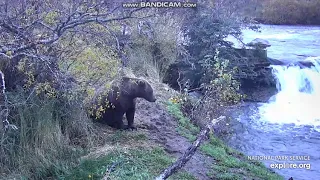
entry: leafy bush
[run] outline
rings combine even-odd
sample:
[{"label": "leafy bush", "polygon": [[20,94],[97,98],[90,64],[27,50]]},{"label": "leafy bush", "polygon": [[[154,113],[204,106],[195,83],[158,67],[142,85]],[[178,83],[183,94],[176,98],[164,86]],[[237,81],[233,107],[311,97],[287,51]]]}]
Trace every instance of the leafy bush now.
[{"label": "leafy bush", "polygon": [[185,99],[182,104],[182,108],[183,112],[189,116],[190,118],[194,119],[196,124],[200,126],[204,126],[207,122],[209,120],[219,115],[221,107],[226,105],[235,104],[241,101],[246,95],[240,93],[240,85],[239,81],[235,80],[234,76],[237,71],[237,67],[230,67],[229,60],[219,57],[219,52],[217,49],[214,56],[210,55],[205,56],[203,60],[199,61],[203,71],[202,70],[203,75],[201,79],[201,89],[202,97],[196,101],[192,101],[189,97]]},{"label": "leafy bush", "polygon": [[220,58],[218,49],[214,56],[209,55],[204,58],[200,63],[204,69],[204,74],[202,80],[204,82],[205,96],[207,98],[215,100],[215,104],[221,105],[227,103],[236,103],[240,101],[243,95],[239,94],[240,83],[234,79],[234,75],[237,69],[238,68],[234,67],[230,70],[229,64],[229,60]]}]

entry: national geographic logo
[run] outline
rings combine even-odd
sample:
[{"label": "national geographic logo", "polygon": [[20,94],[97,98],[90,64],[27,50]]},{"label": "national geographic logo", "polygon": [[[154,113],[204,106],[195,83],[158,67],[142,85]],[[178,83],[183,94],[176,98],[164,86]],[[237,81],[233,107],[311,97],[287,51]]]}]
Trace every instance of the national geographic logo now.
[{"label": "national geographic logo", "polygon": [[125,8],[196,8],[197,6],[197,4],[196,3],[188,2],[182,2],[176,1],[172,2],[164,1],[158,1],[156,2],[146,2],[128,3],[124,3],[121,5]]}]

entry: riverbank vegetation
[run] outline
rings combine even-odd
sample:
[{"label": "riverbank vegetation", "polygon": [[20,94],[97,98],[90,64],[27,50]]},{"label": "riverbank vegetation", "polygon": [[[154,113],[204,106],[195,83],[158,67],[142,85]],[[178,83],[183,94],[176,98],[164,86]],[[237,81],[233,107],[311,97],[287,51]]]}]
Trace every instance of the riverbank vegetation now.
[{"label": "riverbank vegetation", "polygon": [[[255,179],[257,178],[262,179],[279,180],[283,179],[282,177],[270,170],[265,167],[261,162],[248,160],[244,154],[233,149],[227,146],[216,136],[211,134],[209,138],[209,141],[200,146],[200,151],[214,159],[211,163],[211,168],[209,172],[207,172],[210,179],[227,179],[238,180],[246,178]],[[189,139],[190,141],[194,141],[196,137],[199,132],[199,128],[193,124],[189,117],[182,112],[183,107],[183,103],[168,102],[168,110],[179,122],[179,126],[177,131],[183,136]]]},{"label": "riverbank vegetation", "polygon": [[320,25],[320,11],[319,13],[320,5],[320,1],[316,0],[258,0],[260,1],[254,0],[250,0],[243,9],[243,13],[250,17],[255,18],[258,22],[266,24],[287,25]]},{"label": "riverbank vegetation", "polygon": [[279,24],[302,25],[320,25],[320,1],[316,0],[307,1],[295,0],[273,0],[264,3],[262,12],[261,19],[264,23]]},{"label": "riverbank vegetation", "polygon": [[[180,115],[178,132],[191,139],[206,122],[217,115],[219,107],[240,102],[244,94],[240,91],[241,81],[235,78],[238,72],[234,62],[241,59],[235,57],[230,43],[224,40],[229,34],[239,39],[241,35],[240,28],[249,24],[233,12],[237,11],[238,2],[227,4],[209,1],[199,2],[196,9],[177,8],[173,9],[164,9],[122,8],[122,1],[48,1],[14,0],[1,2],[0,7],[0,69],[4,76],[1,79],[0,117],[2,121],[0,127],[0,177],[6,179],[97,179],[104,177],[127,179],[131,177],[141,179],[153,177],[174,160],[174,153],[167,152],[162,138],[157,135],[162,133],[166,136],[168,131],[176,126],[172,113],[181,111],[165,109],[170,98],[174,98],[181,102],[186,101],[182,108],[199,123],[199,127],[192,125],[184,116]],[[136,121],[140,123],[139,133],[122,132],[94,123],[88,116],[87,109],[94,95],[102,88],[108,89],[111,81],[122,75],[147,79],[153,85],[159,102],[147,105],[141,102],[138,106]],[[188,92],[198,90],[204,96],[198,101],[192,102],[187,99]],[[193,179],[195,175],[188,169],[177,174],[177,179]],[[183,64],[184,69],[176,71],[178,76],[167,71],[175,64]],[[211,153],[211,147],[204,146],[204,151],[210,156],[225,161],[229,160]],[[175,82],[179,85],[174,90],[168,87],[163,88],[165,82]],[[224,154],[230,152],[220,144]],[[223,167],[214,175],[220,177]],[[229,175],[222,175],[220,179],[226,179]],[[201,117],[208,117],[204,121],[200,122]],[[249,173],[248,176],[261,176]],[[99,156],[90,156],[99,152]],[[173,88],[176,84],[168,83]]]}]

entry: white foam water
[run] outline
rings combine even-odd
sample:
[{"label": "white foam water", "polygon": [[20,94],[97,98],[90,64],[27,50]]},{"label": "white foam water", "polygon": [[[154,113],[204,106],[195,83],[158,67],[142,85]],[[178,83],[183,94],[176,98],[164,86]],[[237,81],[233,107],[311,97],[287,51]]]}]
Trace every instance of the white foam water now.
[{"label": "white foam water", "polygon": [[263,104],[259,109],[259,113],[262,121],[263,120],[270,123],[283,124],[308,125],[313,126],[315,130],[320,130],[320,57],[313,57],[306,60],[313,62],[315,66],[311,68],[301,68],[298,66],[272,66],[273,70],[273,73],[277,80],[277,86],[278,92],[275,96],[270,99],[268,103]]},{"label": "white foam water", "polygon": [[257,38],[266,39],[279,39],[281,40],[293,38],[294,35],[286,33],[278,34],[279,33],[276,33],[272,34],[262,34],[257,36]]}]

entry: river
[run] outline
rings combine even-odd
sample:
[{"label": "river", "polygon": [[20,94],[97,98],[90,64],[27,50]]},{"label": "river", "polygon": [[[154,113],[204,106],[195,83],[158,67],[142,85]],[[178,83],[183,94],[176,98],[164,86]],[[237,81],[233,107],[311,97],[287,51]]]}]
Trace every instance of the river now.
[{"label": "river", "polygon": [[[315,66],[311,68],[301,68],[297,66],[272,66],[274,75],[277,80],[277,87],[278,91],[268,102],[262,103],[245,103],[230,111],[230,115],[237,120],[232,126],[235,133],[227,139],[227,143],[231,146],[247,154],[249,158],[268,158],[268,160],[261,160],[267,167],[274,166],[274,170],[286,179],[293,177],[294,180],[299,180],[320,179],[320,27],[310,26],[278,26],[262,25],[260,33],[249,30],[243,30],[243,42],[247,43],[256,38],[264,39],[269,41],[272,46],[267,49],[268,57],[287,62],[304,61],[311,61]],[[279,162],[281,165],[271,165]]]}]

